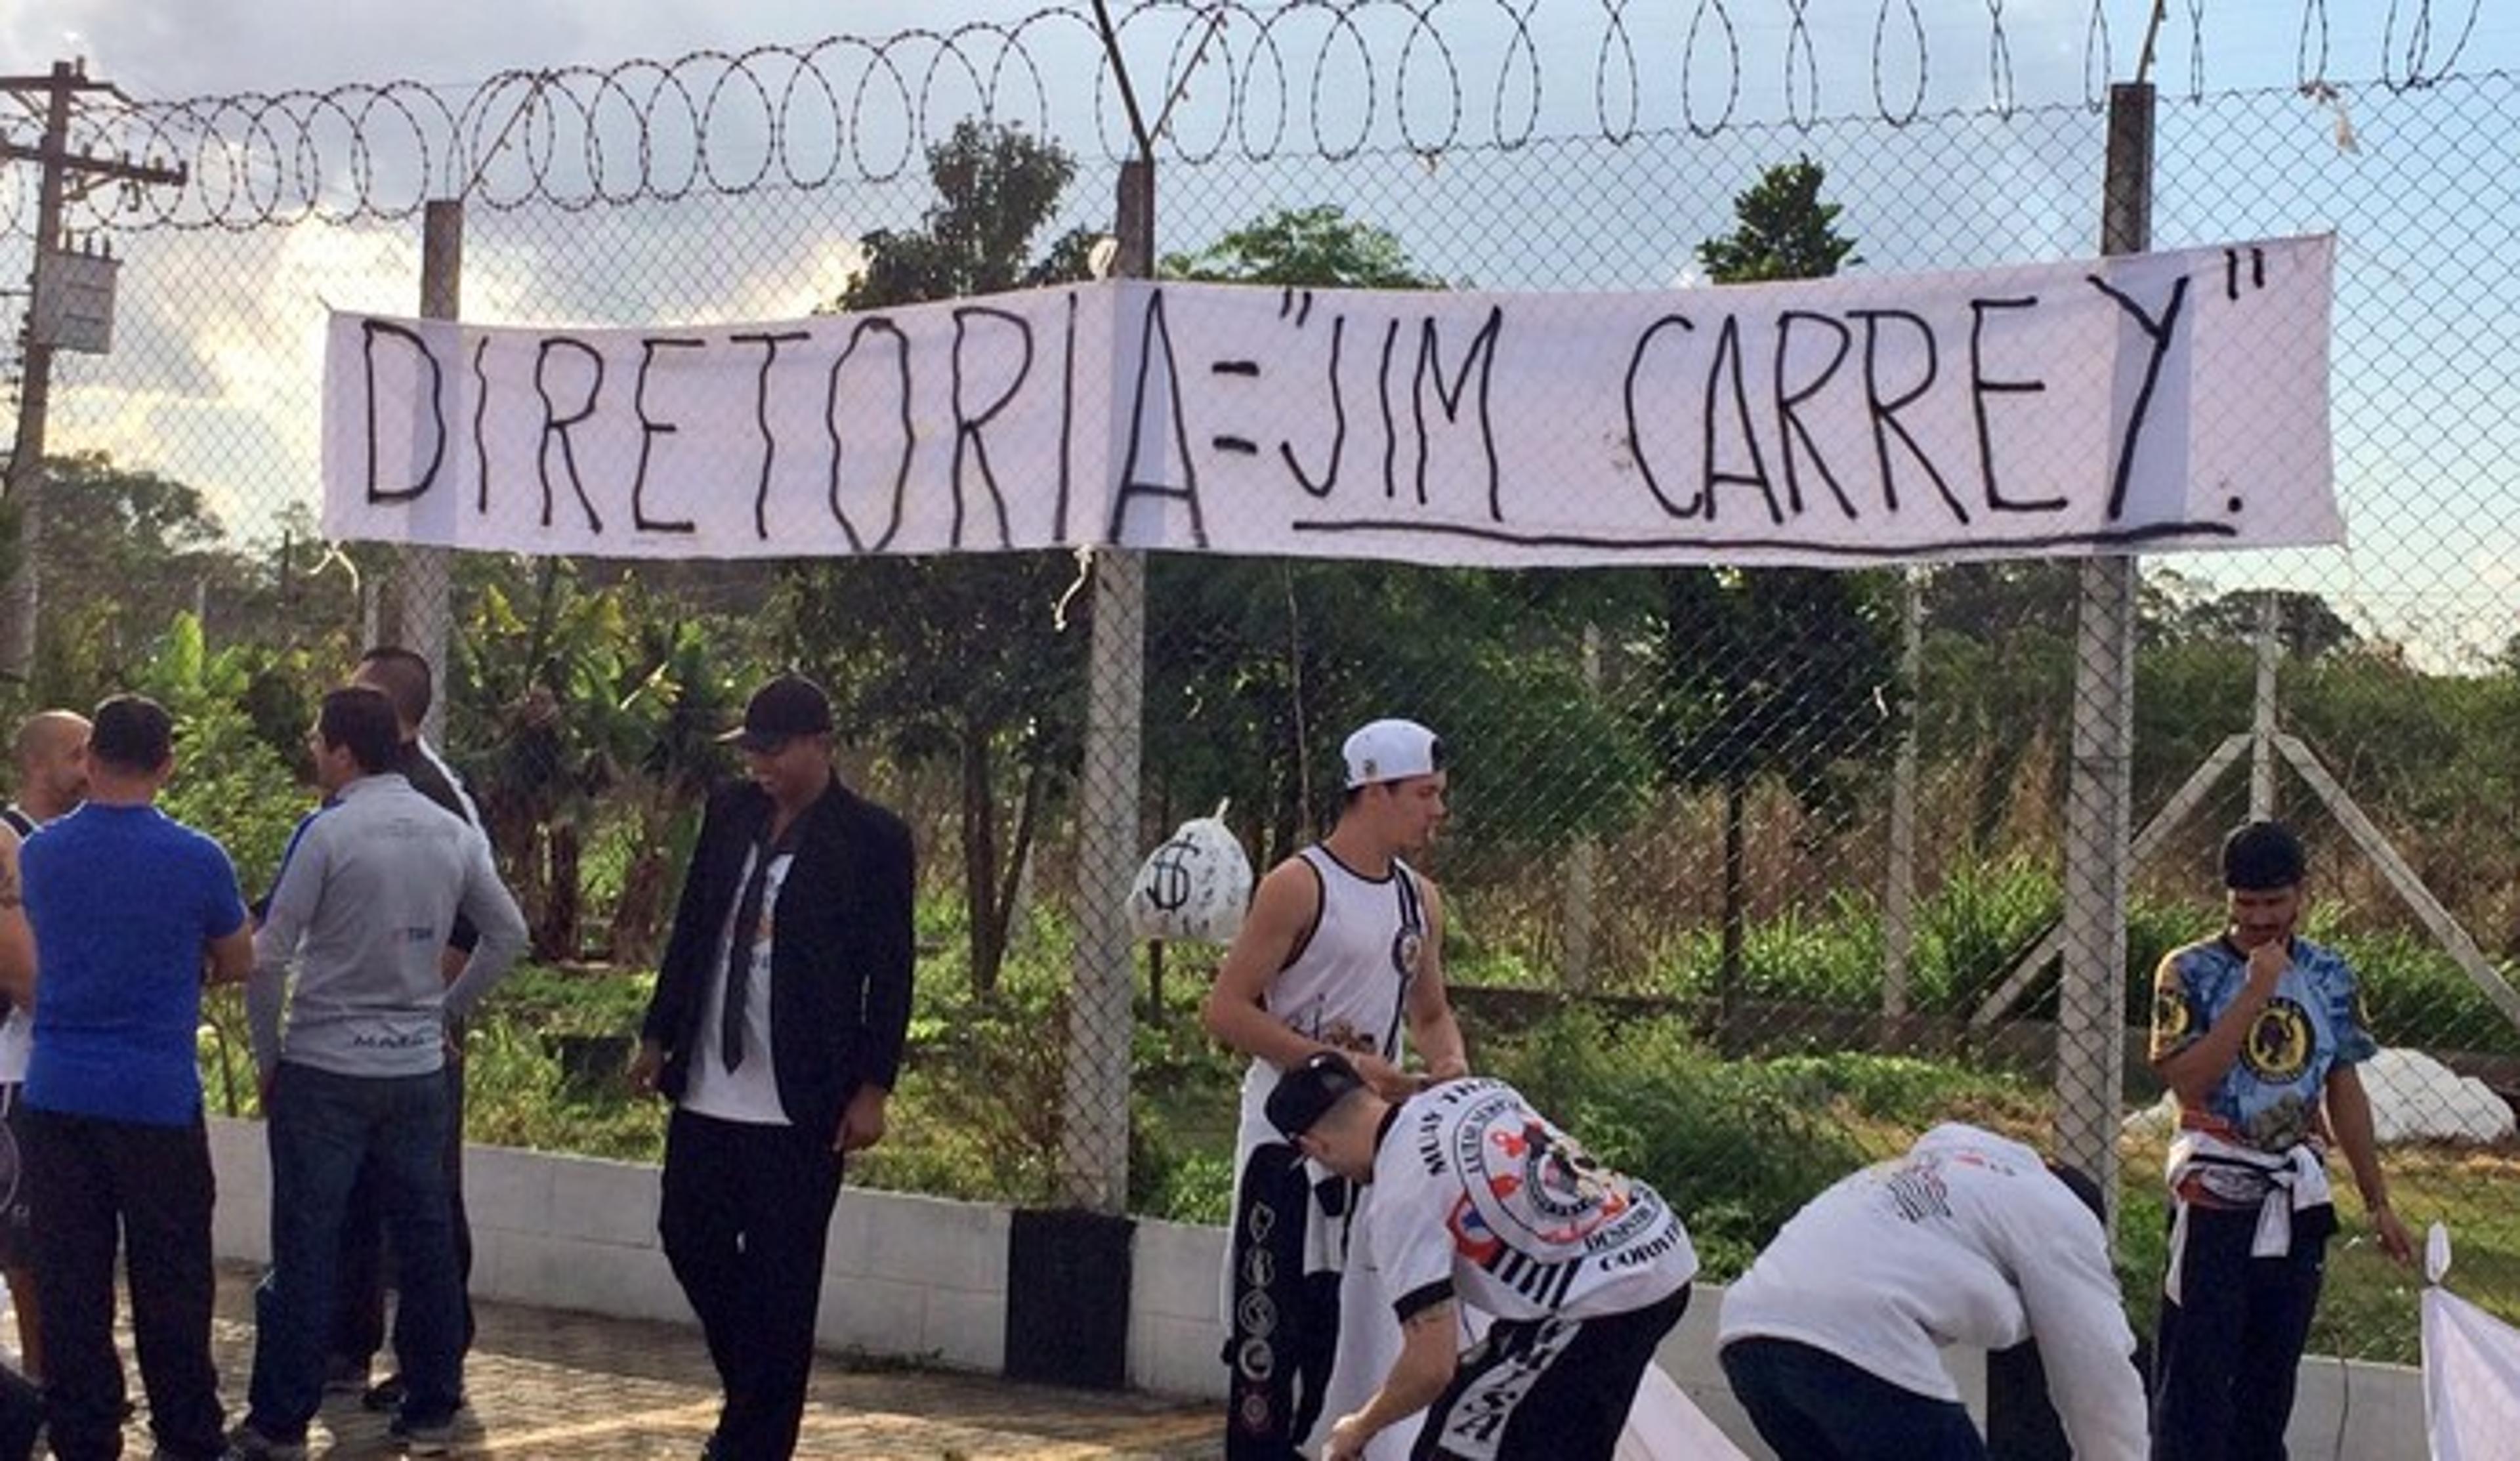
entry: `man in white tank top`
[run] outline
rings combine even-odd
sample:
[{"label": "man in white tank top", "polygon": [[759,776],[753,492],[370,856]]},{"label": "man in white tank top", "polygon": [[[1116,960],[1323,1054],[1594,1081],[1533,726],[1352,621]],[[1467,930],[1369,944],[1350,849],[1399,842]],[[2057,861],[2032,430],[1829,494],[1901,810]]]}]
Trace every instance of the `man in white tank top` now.
[{"label": "man in white tank top", "polygon": [[[1322,1051],[1337,1050],[1387,1099],[1396,1102],[1431,1083],[1464,1075],[1469,1071],[1441,972],[1442,909],[1437,889],[1402,859],[1427,847],[1444,816],[1448,780],[1438,737],[1413,721],[1384,718],[1362,727],[1344,743],[1346,798],[1333,832],[1269,872],[1204,1003],[1201,1019],[1211,1034],[1253,1059],[1243,1083],[1236,1167],[1238,1179],[1226,1283],[1229,1461],[1273,1461],[1295,1456],[1308,1434],[1363,1402],[1400,1347],[1398,1320],[1372,1294],[1371,1278],[1344,1273],[1348,1235],[1359,1214],[1360,1189],[1314,1165],[1269,1124],[1264,1106],[1282,1073]],[[1422,1074],[1403,1073],[1406,1051],[1414,1045],[1423,1062]]]},{"label": "man in white tank top", "polygon": [[[23,1170],[22,1090],[32,1051],[32,989],[0,982],[8,1007],[0,1025],[0,1141],[6,1142],[5,1180],[0,1182],[0,1281],[5,1281],[16,1316],[21,1357],[26,1376],[39,1384],[44,1376],[44,1354],[34,1270],[33,1240]],[[25,923],[17,867],[17,846],[41,825],[74,810],[86,797],[86,748],[91,726],[86,718],[72,710],[55,708],[37,711],[20,723],[12,743],[16,796],[0,812],[11,833],[4,884],[0,884],[0,950],[22,936],[31,958],[31,934]]]}]

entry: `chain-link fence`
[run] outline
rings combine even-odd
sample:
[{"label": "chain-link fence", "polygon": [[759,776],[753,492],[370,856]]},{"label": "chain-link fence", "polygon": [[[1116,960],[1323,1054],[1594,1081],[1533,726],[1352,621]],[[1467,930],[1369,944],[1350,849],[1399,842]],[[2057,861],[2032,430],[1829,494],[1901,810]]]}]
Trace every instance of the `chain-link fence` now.
[{"label": "chain-link fence", "polygon": [[[232,842],[248,882],[265,876],[298,805],[288,768],[317,690],[366,643],[449,621],[444,738],[478,797],[544,960],[638,969],[656,954],[681,849],[747,683],[791,663],[824,677],[846,718],[846,774],[920,830],[924,992],[912,1075],[922,1116],[970,1134],[889,1177],[1207,1216],[1220,1207],[1232,1079],[1188,1017],[1215,950],[1134,949],[1134,1009],[1092,976],[1095,799],[1136,812],[1127,861],[1218,804],[1263,869],[1335,815],[1339,737],[1372,715],[1412,714],[1455,747],[1452,819],[1432,860],[1450,915],[1445,965],[1480,1058],[1572,1108],[1683,1200],[1720,1271],[1834,1173],[1950,1116],[2086,1143],[2155,1095],[2144,1036],[2162,954],[2223,926],[2215,845],[2246,813],[2287,816],[2314,849],[2313,931],[2352,956],[2389,1063],[2371,1073],[2403,1213],[2458,1229],[2471,1295],[2520,1314],[2510,1100],[2520,1091],[2520,1030],[2489,987],[2520,947],[2520,804],[2503,749],[2520,722],[2510,594],[2514,278],[2506,139],[2520,84],[2498,72],[2163,98],[2154,120],[2147,239],[2162,248],[2334,230],[2334,447],[2350,547],[2144,560],[2130,583],[2065,559],[1868,570],[1465,571],[1378,563],[1156,556],[1143,570],[1143,640],[1107,620],[1104,585],[1064,555],[645,566],[328,545],[314,526],[322,311],[419,312],[426,197],[463,197],[460,263],[440,253],[465,320],[635,325],[768,319],[1077,275],[1112,218],[1119,90],[1078,11],[1011,27],[585,73],[512,74],[463,93],[401,87],[104,109],[87,134],[189,164],[186,186],[73,205],[68,227],[123,254],[112,353],[53,356],[28,706],[144,684],[187,710],[189,805]],[[1532,16],[1504,27],[1491,99],[1445,14],[1381,30],[1362,5],[1314,56],[1251,14],[1183,10],[1139,85],[1184,108],[1158,152],[1157,238],[1169,271],[1294,284],[1635,292],[1706,279],[1701,246],[1740,227],[1734,202],[1780,166],[1817,163],[1850,271],[1976,269],[2099,252],[2110,118],[2084,102],[1969,111],[1825,120],[1790,78],[1770,121],[1700,78],[1681,126],[1647,126],[1612,77],[1656,58],[1604,41],[1592,65],[1597,125],[1557,135],[1526,123],[1564,38]],[[871,296],[869,264],[1017,205],[944,196],[924,165],[961,94],[1030,125],[1031,159],[1055,176],[1026,228]],[[2363,1247],[2335,1263],[2321,1347],[2405,1358],[2413,1348],[2413,1288]],[[2120,1137],[2129,1272],[2159,1271],[2163,1126],[2138,1116]],[[37,225],[25,161],[0,262],[16,275]],[[2128,592],[2125,662],[2092,612]]]}]

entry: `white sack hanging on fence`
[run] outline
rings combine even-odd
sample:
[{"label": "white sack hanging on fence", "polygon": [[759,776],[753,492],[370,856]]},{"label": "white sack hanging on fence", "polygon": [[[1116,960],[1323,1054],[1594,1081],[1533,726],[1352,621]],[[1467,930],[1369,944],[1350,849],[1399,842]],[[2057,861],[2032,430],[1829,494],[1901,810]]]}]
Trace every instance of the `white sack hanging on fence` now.
[{"label": "white sack hanging on fence", "polygon": [[1220,805],[1216,814],[1188,821],[1148,856],[1136,876],[1128,903],[1133,928],[1140,937],[1229,943],[1240,928],[1253,889],[1253,870],[1238,841],[1222,820],[1226,806]]},{"label": "white sack hanging on fence", "polygon": [[2421,1301],[2422,1357],[2430,1449],[2434,1461],[2487,1461],[2512,1455],[2512,1438],[2520,1435],[2520,1331],[2441,1288],[2440,1279],[2449,1267],[2449,1234],[2436,1222],[2430,1232],[2427,1256],[2428,1284]]}]

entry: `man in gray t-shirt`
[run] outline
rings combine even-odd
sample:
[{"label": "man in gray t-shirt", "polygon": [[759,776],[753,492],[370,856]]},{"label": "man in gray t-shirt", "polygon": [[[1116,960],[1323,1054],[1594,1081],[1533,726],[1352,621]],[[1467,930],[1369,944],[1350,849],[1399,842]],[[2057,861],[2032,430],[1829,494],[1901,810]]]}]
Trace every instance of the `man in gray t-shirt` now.
[{"label": "man in gray t-shirt", "polygon": [[[328,802],[301,827],[279,876],[257,944],[248,1007],[264,1089],[273,1175],[273,1262],[257,1297],[257,1337],[248,1420],[236,1434],[231,1455],[292,1458],[303,1454],[306,1427],[320,1403],[346,1201],[363,1163],[383,1182],[403,1314],[396,1325],[407,1391],[392,1427],[414,1455],[444,1453],[461,1400],[461,1287],[453,1254],[448,1194],[440,1155],[449,1116],[442,1071],[447,1021],[468,1014],[524,948],[523,917],[498,879],[485,842],[392,772],[400,739],[393,706],[377,689],[354,686],[328,693],[310,748]],[[453,985],[445,983],[437,961],[459,915],[479,930],[479,940]]]}]

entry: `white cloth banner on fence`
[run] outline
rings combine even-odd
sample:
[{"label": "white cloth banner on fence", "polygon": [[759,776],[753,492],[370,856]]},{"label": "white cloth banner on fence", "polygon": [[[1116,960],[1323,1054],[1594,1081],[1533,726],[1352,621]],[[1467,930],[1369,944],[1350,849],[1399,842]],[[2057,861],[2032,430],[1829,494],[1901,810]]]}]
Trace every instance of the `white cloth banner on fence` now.
[{"label": "white cloth banner on fence", "polygon": [[2333,239],[2321,236],[2047,265],[1628,294],[1334,291],[1114,281],[771,324],[618,329],[508,328],[337,313],[330,319],[325,386],[323,527],[332,537],[517,552],[656,558],[835,556],[1101,546],[1505,567],[1719,562],[1825,565],[2334,543],[2343,536],[2333,491],[2327,382]]},{"label": "white cloth banner on fence", "polygon": [[2450,1262],[2447,1230],[2435,1223],[2428,1242],[2428,1285],[2421,1300],[2421,1343],[2428,1427],[2432,1461],[2498,1461],[2513,1454],[2514,1437],[2520,1437],[2520,1331],[2440,1287]]}]

